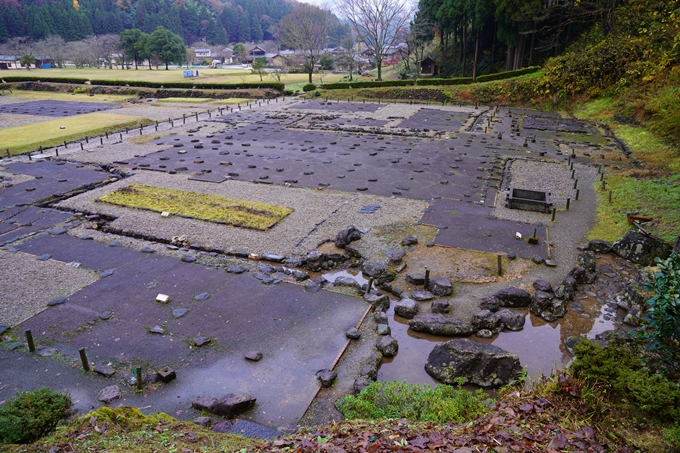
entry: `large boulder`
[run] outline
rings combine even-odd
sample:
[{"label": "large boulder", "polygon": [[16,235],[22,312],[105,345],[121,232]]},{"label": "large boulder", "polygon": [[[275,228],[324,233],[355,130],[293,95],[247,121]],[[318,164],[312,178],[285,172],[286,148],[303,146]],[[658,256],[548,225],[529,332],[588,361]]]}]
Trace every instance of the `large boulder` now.
[{"label": "large boulder", "polygon": [[471,322],[472,325],[477,331],[482,330],[496,331],[502,324],[500,319],[496,313],[490,311],[485,309],[480,311],[473,314]]},{"label": "large boulder", "polygon": [[440,314],[425,313],[417,316],[409,321],[409,326],[415,331],[424,332],[436,335],[451,336],[465,336],[472,335],[476,330],[471,324],[455,318],[450,318]]},{"label": "large boulder", "polygon": [[536,291],[532,298],[532,302],[530,308],[531,313],[536,316],[540,316],[542,312],[547,310],[552,307],[552,302],[554,298],[554,294],[542,291]]},{"label": "large boulder", "polygon": [[394,306],[395,314],[407,319],[411,319],[417,315],[419,311],[419,306],[417,302],[409,298],[403,298]]},{"label": "large boulder", "polygon": [[439,277],[430,280],[428,290],[433,294],[437,296],[450,296],[453,292],[453,287],[451,283],[447,278]]},{"label": "large boulder", "polygon": [[671,246],[662,240],[657,238],[646,236],[634,231],[628,231],[622,238],[612,244],[612,251],[623,258],[634,263],[644,266],[648,266],[653,264],[655,258],[667,259],[671,253]]},{"label": "large boulder", "polygon": [[357,228],[353,226],[351,226],[346,229],[342,230],[338,233],[336,237],[335,242],[336,247],[340,248],[344,248],[350,243],[361,239],[361,234]]},{"label": "large boulder", "polygon": [[230,393],[223,397],[213,408],[213,412],[218,415],[228,418],[232,418],[239,414],[248,410],[254,406],[257,398],[244,394],[234,394]]},{"label": "large boulder", "polygon": [[531,295],[527,291],[514,287],[508,287],[497,292],[493,295],[499,302],[501,307],[526,307],[530,305],[531,301]]},{"label": "large boulder", "polygon": [[456,384],[456,378],[464,378],[467,382],[476,384],[482,387],[495,387],[504,385],[518,377],[522,370],[518,356],[492,345],[474,342],[467,339],[454,339],[434,347],[425,365],[425,370],[434,378],[446,384]]}]

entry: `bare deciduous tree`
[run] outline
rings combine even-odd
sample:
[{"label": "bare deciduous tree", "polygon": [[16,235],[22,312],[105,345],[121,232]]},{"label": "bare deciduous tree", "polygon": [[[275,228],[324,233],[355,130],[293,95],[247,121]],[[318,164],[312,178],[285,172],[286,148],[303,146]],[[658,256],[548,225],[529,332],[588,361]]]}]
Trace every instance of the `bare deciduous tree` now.
[{"label": "bare deciduous tree", "polygon": [[303,52],[304,60],[304,65],[309,77],[309,83],[312,83],[312,76],[315,65],[319,60],[326,42],[328,29],[328,17],[329,13],[317,7],[304,3],[302,3],[294,9],[292,13],[284,18],[280,24],[284,39],[287,44]]},{"label": "bare deciduous tree", "polygon": [[349,81],[353,80],[353,68],[358,65],[356,60],[359,55],[355,33],[351,32],[342,42],[340,48],[340,52],[337,63],[342,67],[347,67],[349,74]]},{"label": "bare deciduous tree", "polygon": [[336,9],[350,23],[361,39],[372,53],[376,61],[378,72],[378,80],[382,80],[382,63],[384,55],[388,48],[397,44],[398,38],[407,27],[412,16],[412,11],[405,0],[337,0]]},{"label": "bare deciduous tree", "polygon": [[61,68],[64,64],[66,43],[64,39],[57,35],[52,35],[36,43],[36,52],[41,55],[50,57],[54,65]]}]

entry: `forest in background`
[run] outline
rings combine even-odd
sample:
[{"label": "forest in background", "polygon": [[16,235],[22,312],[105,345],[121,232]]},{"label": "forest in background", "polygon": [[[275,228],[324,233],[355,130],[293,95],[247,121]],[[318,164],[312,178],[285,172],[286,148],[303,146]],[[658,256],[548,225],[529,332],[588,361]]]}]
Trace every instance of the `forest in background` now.
[{"label": "forest in background", "polygon": [[[118,34],[124,30],[137,28],[146,33],[152,33],[159,25],[182,37],[186,45],[203,40],[212,45],[222,45],[239,42],[257,42],[274,39],[279,21],[294,9],[295,3],[282,0],[234,0],[224,3],[217,0],[0,0],[0,42],[16,37],[29,37],[33,42],[56,35],[67,41],[78,41],[94,35]],[[337,45],[348,31],[335,17],[329,32],[329,45]]]}]

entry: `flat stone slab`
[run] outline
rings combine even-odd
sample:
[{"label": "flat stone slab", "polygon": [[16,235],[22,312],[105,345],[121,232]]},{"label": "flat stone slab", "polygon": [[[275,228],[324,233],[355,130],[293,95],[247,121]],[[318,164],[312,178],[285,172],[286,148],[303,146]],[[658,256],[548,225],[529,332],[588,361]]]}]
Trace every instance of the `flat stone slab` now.
[{"label": "flat stone slab", "polygon": [[536,245],[529,244],[524,240],[515,239],[515,232],[521,232],[523,239],[533,234],[535,225],[493,218],[492,215],[493,209],[478,205],[450,200],[436,200],[432,205],[429,212],[425,213],[422,220],[424,224],[446,226],[446,229],[440,229],[435,239],[435,244],[494,253],[506,254],[512,252],[523,258],[530,259],[536,255],[547,259],[547,251],[545,227],[536,228],[540,243]]},{"label": "flat stone slab", "polygon": [[310,100],[305,102],[301,102],[292,108],[304,110],[306,109],[311,110],[338,111],[345,112],[375,112],[384,106],[384,104],[372,103],[346,102],[335,101],[331,100],[327,101],[321,100]]},{"label": "flat stone slab", "polygon": [[119,104],[113,103],[83,102],[71,101],[41,100],[39,101],[33,101],[18,103],[0,105],[0,113],[21,114],[54,117],[66,117],[120,108]]}]

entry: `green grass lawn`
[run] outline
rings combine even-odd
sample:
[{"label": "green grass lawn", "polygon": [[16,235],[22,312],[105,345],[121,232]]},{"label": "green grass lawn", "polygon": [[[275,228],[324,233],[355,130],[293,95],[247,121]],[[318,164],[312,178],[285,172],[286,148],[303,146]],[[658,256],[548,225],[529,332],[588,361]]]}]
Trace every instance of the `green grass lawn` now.
[{"label": "green grass lawn", "polygon": [[[51,77],[99,79],[112,80],[165,82],[181,82],[194,81],[200,83],[245,83],[260,82],[260,77],[256,74],[252,74],[247,70],[198,68],[199,76],[191,78],[184,78],[183,69],[173,68],[166,71],[164,68],[149,70],[148,66],[137,70],[94,68],[55,68],[35,70],[14,70],[6,75],[39,77],[42,75]],[[286,74],[280,79],[286,86],[307,83],[308,79],[308,74]],[[323,78],[325,83],[338,82],[345,74],[329,74]],[[277,82],[273,77],[265,76],[262,81],[271,82]],[[318,83],[318,79],[315,74],[313,83]]]},{"label": "green grass lawn", "polygon": [[102,196],[98,201],[129,207],[159,212],[163,212],[225,224],[233,226],[265,230],[270,228],[293,212],[292,208],[261,203],[227,198],[219,196],[164,188],[135,184],[128,186]]},{"label": "green grass lawn", "polygon": [[109,132],[114,132],[127,127],[133,128],[152,123],[147,118],[107,113],[92,113],[46,121],[34,124],[14,127],[0,130],[0,146],[3,153],[8,149],[10,154],[18,154],[36,149],[40,147],[50,147],[59,145],[66,141],[78,140],[88,136],[93,136]]}]

